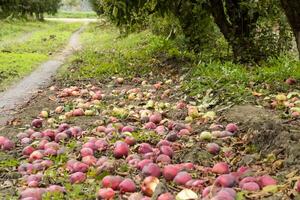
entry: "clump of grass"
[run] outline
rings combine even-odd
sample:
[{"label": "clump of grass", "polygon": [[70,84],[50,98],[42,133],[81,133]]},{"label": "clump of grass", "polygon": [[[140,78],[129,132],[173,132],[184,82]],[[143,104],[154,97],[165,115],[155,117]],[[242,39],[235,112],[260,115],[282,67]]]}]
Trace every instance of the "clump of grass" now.
[{"label": "clump of grass", "polygon": [[253,91],[260,92],[264,94],[268,94],[275,91],[279,91],[283,92],[289,89],[288,85],[284,84],[284,80],[290,77],[300,79],[300,62],[287,56],[283,56],[279,58],[273,58],[261,64],[260,66],[250,67],[229,62],[222,63],[220,62],[215,62],[204,64],[200,64],[196,66],[190,71],[189,76],[186,80],[183,86],[183,90],[189,91],[192,96],[205,94],[206,91],[210,89],[223,99],[232,100],[240,102],[246,99],[244,97],[251,97]]},{"label": "clump of grass", "polygon": [[0,152],[1,159],[2,158],[3,158],[0,162],[0,170],[4,168],[17,167],[19,165],[19,161],[15,158],[2,152]]}]

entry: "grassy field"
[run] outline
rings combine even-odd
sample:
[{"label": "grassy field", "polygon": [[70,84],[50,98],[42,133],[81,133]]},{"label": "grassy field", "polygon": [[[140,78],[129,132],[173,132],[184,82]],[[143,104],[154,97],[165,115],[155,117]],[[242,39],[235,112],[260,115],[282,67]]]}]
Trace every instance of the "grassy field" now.
[{"label": "grassy field", "polygon": [[[5,23],[1,22],[7,27],[13,27],[14,30],[19,30],[19,33],[13,34],[13,36],[10,35],[11,30],[8,29],[4,34],[3,30],[1,36],[2,41],[4,37],[9,38],[10,42],[9,43],[5,42],[2,46],[0,42],[0,90],[4,90],[6,88],[11,84],[16,81],[28,74],[38,66],[42,62],[48,59],[52,54],[56,52],[60,49],[67,43],[69,38],[73,32],[81,26],[79,23],[67,23],[45,22],[45,24],[41,24],[40,22],[18,22],[15,24]],[[27,39],[23,42],[17,39],[23,35],[34,30],[36,30],[30,34]],[[27,28],[32,25],[31,29]]]},{"label": "grassy field", "polygon": [[33,32],[37,30],[50,28],[49,27],[51,26],[51,23],[45,23],[34,21],[25,21],[17,20],[14,20],[10,21],[0,21],[0,27],[1,25],[0,34],[0,46],[4,43],[9,43],[13,41],[15,39],[23,34]]},{"label": "grassy field", "polygon": [[79,12],[63,11],[59,11],[57,14],[53,15],[46,15],[47,18],[96,18],[98,17],[96,13],[91,11],[92,12]]}]

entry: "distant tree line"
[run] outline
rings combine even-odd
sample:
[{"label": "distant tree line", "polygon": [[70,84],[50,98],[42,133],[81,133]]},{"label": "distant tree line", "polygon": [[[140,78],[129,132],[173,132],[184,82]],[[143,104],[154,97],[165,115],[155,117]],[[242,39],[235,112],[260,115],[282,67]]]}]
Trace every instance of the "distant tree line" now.
[{"label": "distant tree line", "polygon": [[43,20],[44,18],[44,13],[51,14],[56,14],[61,4],[61,0],[1,0],[0,5],[0,18],[4,18],[13,17],[19,18],[34,17],[39,20]]},{"label": "distant tree line", "polygon": [[173,28],[176,23],[186,39],[186,43],[193,51],[200,52],[208,48],[212,48],[214,43],[222,36],[231,49],[233,61],[243,63],[254,62],[258,62],[272,56],[276,56],[290,50],[292,46],[292,39],[296,37],[296,41],[300,55],[300,0],[200,0],[166,0],[162,1],[156,0],[90,0],[98,14],[104,14],[124,32],[132,32],[147,27],[153,20],[157,19],[161,26],[165,26],[161,19],[166,18],[171,19],[169,23]]}]

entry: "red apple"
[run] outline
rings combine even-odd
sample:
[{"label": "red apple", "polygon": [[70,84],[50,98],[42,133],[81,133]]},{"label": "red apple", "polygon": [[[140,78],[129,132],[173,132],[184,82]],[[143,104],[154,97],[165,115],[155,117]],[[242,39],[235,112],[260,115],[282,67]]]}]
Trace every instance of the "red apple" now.
[{"label": "red apple", "polygon": [[172,181],[179,172],[180,171],[179,167],[178,167],[174,165],[168,165],[163,168],[163,173],[162,171],[164,178],[168,181]]},{"label": "red apple", "polygon": [[80,151],[82,157],[89,156],[95,155],[94,154],[94,153],[92,149],[90,148],[82,148]]},{"label": "red apple", "polygon": [[30,156],[30,153],[31,155],[33,151],[34,153],[35,149],[31,146],[28,146],[24,148],[22,152],[23,155],[26,156]]},{"label": "red apple", "polygon": [[296,191],[300,193],[300,180],[298,180],[295,185],[295,187]]},{"label": "red apple", "polygon": [[155,113],[149,117],[149,121],[155,123],[155,124],[159,124],[162,119],[162,117],[160,113]]},{"label": "red apple", "polygon": [[27,198],[32,198],[34,200],[42,200],[42,197],[43,195],[46,191],[46,189],[42,188],[26,188],[25,190],[21,192],[21,198],[22,200],[26,198],[29,199]]},{"label": "red apple", "polygon": [[192,178],[190,174],[186,172],[182,171],[184,172],[179,172],[175,177],[173,180],[176,184],[181,185],[185,185],[188,181],[192,180]]},{"label": "red apple", "polygon": [[108,175],[109,176],[105,176],[102,180],[102,186],[106,188],[112,188],[114,190],[118,190],[119,188],[120,183],[123,181],[122,177],[118,176],[114,176]]},{"label": "red apple", "polygon": [[95,141],[95,147],[98,149],[96,150],[103,151],[107,150],[109,146],[108,142],[104,139],[100,139]]},{"label": "red apple", "polygon": [[129,152],[129,148],[128,144],[125,144],[127,143],[120,141],[118,141],[115,143],[114,152],[113,151],[115,158],[118,158],[127,157]]},{"label": "red apple", "polygon": [[82,158],[82,162],[90,166],[95,165],[97,161],[97,157],[96,159],[93,155],[90,155],[86,156]]},{"label": "red apple", "polygon": [[229,172],[229,167],[225,162],[221,162],[216,164],[215,164],[212,169],[212,172],[219,174],[228,174]]},{"label": "red apple", "polygon": [[161,171],[158,165],[153,163],[148,163],[150,164],[145,165],[142,170],[143,175],[146,176],[150,176],[159,177],[161,175]]},{"label": "red apple", "polygon": [[233,123],[229,123],[226,127],[226,131],[228,131],[232,133],[234,133],[238,131],[238,126],[237,125]]},{"label": "red apple", "polygon": [[38,150],[35,151],[30,154],[29,161],[30,161],[33,162],[31,161],[42,159],[44,156],[42,152]]},{"label": "red apple", "polygon": [[152,130],[156,129],[156,124],[152,122],[149,122],[145,124],[144,128],[147,129]]},{"label": "red apple", "polygon": [[115,196],[115,193],[113,189],[109,188],[103,188],[99,189],[97,196],[97,199],[100,200],[113,200]]},{"label": "red apple", "polygon": [[138,169],[142,170],[147,164],[152,163],[153,163],[153,161],[149,159],[143,159],[145,160],[141,160],[138,164]]},{"label": "red apple", "polygon": [[83,183],[86,179],[86,174],[85,174],[82,172],[76,172],[70,175],[70,182],[73,184]]},{"label": "red apple", "polygon": [[122,128],[122,132],[133,132],[134,130],[135,129],[131,126],[126,126]]},{"label": "red apple", "polygon": [[161,146],[160,149],[161,153],[166,155],[170,157],[171,158],[172,158],[174,153],[173,149],[169,146]]},{"label": "red apple", "polygon": [[65,193],[66,191],[64,187],[57,185],[51,185],[47,187],[47,192],[51,192],[52,194],[52,192],[61,193]]},{"label": "red apple", "polygon": [[130,146],[133,146],[136,142],[135,138],[133,137],[131,137],[127,136],[124,141],[126,143]]},{"label": "red apple", "polygon": [[169,156],[162,154],[160,155],[156,158],[156,163],[169,164],[171,163],[171,158]]},{"label": "red apple", "polygon": [[175,197],[170,193],[164,193],[160,195],[157,200],[175,200]]},{"label": "red apple", "polygon": [[164,146],[172,146],[171,142],[170,142],[166,140],[160,140],[157,144],[156,146],[159,148],[159,147]]},{"label": "red apple", "polygon": [[217,185],[219,185],[223,187],[233,187],[236,183],[235,177],[230,174],[222,174],[224,175],[220,175],[216,180]]},{"label": "red apple", "polygon": [[220,149],[220,146],[218,144],[214,143],[208,143],[206,147],[208,152],[215,155],[219,153]]},{"label": "red apple", "polygon": [[256,191],[260,190],[260,186],[255,182],[247,182],[243,184],[242,188],[243,190],[252,191]]},{"label": "red apple", "polygon": [[297,83],[296,79],[292,78],[288,78],[287,80],[286,78],[286,82],[285,80],[286,84],[291,85],[293,85]]},{"label": "red apple", "polygon": [[[83,172],[83,173],[88,171],[89,166],[87,164],[77,161],[76,160],[73,164],[69,164],[71,165],[71,172]],[[67,164],[68,166],[68,163]]]},{"label": "red apple", "polygon": [[150,144],[146,143],[141,143],[138,150],[139,154],[145,154],[151,152],[153,152],[152,146]]},{"label": "red apple", "polygon": [[56,134],[55,138],[55,142],[59,142],[67,140],[69,137],[65,132],[61,132],[57,134]]},{"label": "red apple", "polygon": [[135,192],[136,191],[136,187],[134,182],[131,179],[127,178],[125,179],[120,183],[119,188],[121,193],[131,192]]},{"label": "red apple", "polygon": [[258,183],[260,186],[262,188],[269,185],[276,185],[277,183],[277,181],[275,179],[268,175],[265,175],[258,178]]},{"label": "red apple", "polygon": [[34,119],[31,124],[33,127],[37,128],[41,128],[43,124],[43,120],[41,119]]},{"label": "red apple", "polygon": [[83,116],[85,114],[83,109],[79,108],[74,110],[73,109],[72,114],[74,116]]},{"label": "red apple", "polygon": [[44,155],[47,156],[53,156],[57,155],[57,150],[51,148],[47,148],[44,152]]},{"label": "red apple", "polygon": [[258,180],[256,178],[252,177],[246,177],[242,179],[239,183],[239,187],[242,188],[243,186],[243,184],[250,182],[255,182]]},{"label": "red apple", "polygon": [[12,150],[15,146],[14,142],[10,141],[12,140],[6,139],[3,143],[2,148],[4,151],[8,151]]}]

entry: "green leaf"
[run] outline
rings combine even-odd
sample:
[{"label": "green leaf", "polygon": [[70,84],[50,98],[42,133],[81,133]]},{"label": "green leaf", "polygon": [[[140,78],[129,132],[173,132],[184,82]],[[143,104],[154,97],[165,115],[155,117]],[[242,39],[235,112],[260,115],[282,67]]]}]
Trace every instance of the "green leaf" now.
[{"label": "green leaf", "polygon": [[300,93],[298,92],[290,92],[289,94],[288,92],[287,98],[289,99],[295,96],[299,96],[300,98]]},{"label": "green leaf", "polygon": [[155,10],[157,4],[157,0],[151,0],[149,3],[149,4],[151,11]]},{"label": "green leaf", "polygon": [[118,8],[115,6],[113,9],[113,16],[117,18],[118,14]]},{"label": "green leaf", "polygon": [[265,186],[262,190],[265,192],[272,193],[276,193],[278,190],[278,186],[276,185],[267,185],[269,186]]},{"label": "green leaf", "polygon": [[238,192],[236,196],[236,200],[245,200],[245,196],[244,198],[245,193],[243,192]]}]

